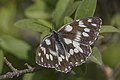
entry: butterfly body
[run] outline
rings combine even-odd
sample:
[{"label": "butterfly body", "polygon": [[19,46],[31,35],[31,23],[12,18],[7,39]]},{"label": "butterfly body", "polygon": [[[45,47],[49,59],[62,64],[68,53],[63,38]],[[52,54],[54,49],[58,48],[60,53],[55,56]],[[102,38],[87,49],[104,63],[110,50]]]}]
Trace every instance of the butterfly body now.
[{"label": "butterfly body", "polygon": [[72,67],[75,66],[81,65],[82,63],[86,62],[86,61],[88,57],[92,52],[90,47],[94,42],[96,40],[100,30],[101,22],[102,22],[100,18],[96,17],[87,17],[89,18],[85,18],[77,20],[76,20],[67,24],[66,24],[63,26],[57,31],[52,30],[50,35],[49,35],[45,37],[40,45],[37,50],[36,55],[36,63],[41,66],[49,68],[54,68],[58,71],[66,73],[71,71]]},{"label": "butterfly body", "polygon": [[58,34],[59,33],[53,30],[52,33],[55,43],[58,48],[58,52],[59,50],[58,54],[61,53],[59,54],[64,54],[65,52],[65,50],[61,40],[61,36]]}]

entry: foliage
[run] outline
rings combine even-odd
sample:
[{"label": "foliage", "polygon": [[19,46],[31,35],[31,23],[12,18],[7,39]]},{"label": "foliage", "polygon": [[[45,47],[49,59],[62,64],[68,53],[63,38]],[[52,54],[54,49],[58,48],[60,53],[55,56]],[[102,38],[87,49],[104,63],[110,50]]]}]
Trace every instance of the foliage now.
[{"label": "foliage", "polygon": [[[38,37],[41,37],[41,39],[45,36],[50,33],[50,28],[54,28],[56,30],[62,26],[63,25],[76,19],[91,16],[98,16],[99,14],[100,13],[95,14],[95,12],[99,8],[96,8],[97,4],[97,0],[52,0],[54,1],[46,0],[33,0],[33,2],[28,0],[11,0],[13,1],[7,0],[1,0],[0,3],[0,14],[0,64],[0,73],[4,72],[8,69],[4,68],[3,62],[3,56],[5,56],[9,58],[9,60],[11,55],[15,59],[11,59],[11,62],[14,62],[17,57],[18,60],[22,60],[26,62],[31,61],[30,64],[34,64],[35,62],[36,61],[32,62],[30,58],[34,59],[36,58],[31,55],[35,55],[35,51],[34,51],[39,44],[40,38]],[[110,40],[106,38],[111,38],[110,34],[116,35],[116,33],[113,34],[113,32],[120,32],[120,30],[116,28],[115,29],[116,25],[119,29],[120,21],[120,15],[117,13],[111,20],[113,25],[109,24],[105,24],[105,20],[103,25],[100,32],[100,36],[98,40],[98,45],[99,43],[98,49],[97,47],[93,47],[93,52],[89,58],[90,61],[95,63],[100,66],[104,64],[104,61],[107,66],[107,64],[111,65],[115,67],[119,62],[119,58],[116,59],[118,50],[119,52],[119,46],[118,44],[114,44],[114,42],[118,40],[119,43],[119,38],[112,39],[112,40],[108,42],[113,42],[109,47],[109,43],[103,45],[102,42],[103,42],[107,40]],[[37,72],[28,74],[16,79],[17,80],[31,80],[35,77],[36,80],[40,80],[42,79],[46,80],[51,79],[55,80],[59,78],[60,80],[65,78],[66,79],[67,78],[71,80],[89,80],[96,79],[95,77],[91,77],[86,76],[87,75],[81,76],[81,72],[80,70],[82,66],[81,64],[78,69],[76,73],[80,73],[76,75],[72,74],[68,75],[57,72],[54,71],[50,69],[46,69],[42,68],[42,73]],[[101,78],[101,73],[98,73],[98,75],[93,73],[93,76],[94,75],[99,77],[97,79],[103,79],[104,77]],[[86,70],[85,72],[89,72],[87,74],[90,76],[92,73]],[[52,26],[51,20],[54,22],[55,26]],[[99,49],[99,46],[104,46],[103,49]],[[22,64],[22,62],[18,63],[14,65]],[[111,60],[113,56],[114,54],[114,60]],[[109,57],[108,58],[107,54],[110,53]],[[101,54],[102,50],[104,54],[102,55]],[[52,74],[51,73],[55,75],[50,76],[48,76]],[[91,64],[89,65],[88,63],[88,67],[92,65]],[[34,53],[30,54],[30,51]],[[97,72],[97,69],[93,71]],[[117,33],[117,38],[119,36]],[[108,48],[106,50],[105,46],[106,47]],[[102,61],[102,56],[103,56],[103,60]],[[39,32],[40,34],[37,33]],[[116,46],[115,48],[113,47]],[[32,65],[35,66],[37,65]]]},{"label": "foliage", "polygon": [[2,50],[0,50],[0,66],[1,64],[0,71],[1,74],[3,67],[3,61],[4,63],[3,59],[4,55]]}]

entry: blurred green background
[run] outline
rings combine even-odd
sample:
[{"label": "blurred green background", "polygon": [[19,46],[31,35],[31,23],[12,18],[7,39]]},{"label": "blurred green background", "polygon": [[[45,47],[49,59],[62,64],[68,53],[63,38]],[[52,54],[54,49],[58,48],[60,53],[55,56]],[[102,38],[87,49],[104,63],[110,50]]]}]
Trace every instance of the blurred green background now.
[{"label": "blurred green background", "polygon": [[40,42],[45,35],[49,34],[50,29],[48,28],[52,28],[52,22],[51,24],[52,19],[55,25],[54,28],[56,30],[62,26],[64,24],[73,20],[85,17],[92,16],[97,16],[101,18],[103,22],[103,23],[99,38],[94,45],[97,46],[93,48],[93,53],[92,55],[86,63],[80,66],[72,68],[75,74],[69,73],[71,74],[66,74],[58,72],[53,69],[50,69],[42,68],[37,72],[25,74],[21,76],[12,78],[13,79],[5,79],[8,80],[120,80],[120,32],[120,0],[0,0],[0,75],[4,74],[7,72],[11,71],[8,66],[4,63],[4,61],[3,57],[5,57],[12,63],[14,67],[18,69],[22,69],[26,68],[25,63],[27,63],[34,67],[34,66],[38,66],[35,62],[35,55],[36,49],[39,45]]}]

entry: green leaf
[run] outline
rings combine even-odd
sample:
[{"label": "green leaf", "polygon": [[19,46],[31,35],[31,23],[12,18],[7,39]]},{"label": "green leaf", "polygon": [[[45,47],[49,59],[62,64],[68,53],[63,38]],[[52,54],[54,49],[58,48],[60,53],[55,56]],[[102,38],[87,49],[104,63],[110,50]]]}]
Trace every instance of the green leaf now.
[{"label": "green leaf", "polygon": [[0,35],[0,47],[5,50],[9,52],[15,56],[21,59],[28,59],[28,52],[31,48],[31,46],[25,42],[16,38],[15,38],[11,36],[6,35],[2,35],[1,37]]},{"label": "green leaf", "polygon": [[99,35],[98,38],[98,40],[103,39],[105,37],[101,35]]},{"label": "green leaf", "polygon": [[95,47],[92,49],[93,51],[91,55],[88,59],[96,63],[97,64],[102,65],[103,64],[102,59],[100,52],[97,47]]},{"label": "green leaf", "polygon": [[112,24],[115,25],[120,28],[120,13],[118,13],[114,15],[112,19]]},{"label": "green leaf", "polygon": [[109,43],[105,45],[105,47],[103,51],[103,55],[102,55],[104,63],[108,65],[113,68],[117,68],[115,67],[120,64],[120,41],[116,41],[116,42]]},{"label": "green leaf", "polygon": [[[68,14],[70,7],[71,9],[71,5],[72,5],[74,0],[59,0],[56,7],[54,14],[53,19],[54,20],[57,27],[58,28],[63,24],[64,18],[65,16],[69,16],[70,14],[69,12]],[[67,13],[67,11],[68,11],[68,12]]]},{"label": "green leaf", "polygon": [[73,21],[73,19],[67,16],[64,18],[64,24],[66,24]]},{"label": "green leaf", "polygon": [[6,3],[8,5],[1,6],[0,9],[0,27],[3,28],[1,29],[5,31],[9,29],[7,28],[11,25],[12,25],[14,17],[16,12],[16,8],[15,7],[16,5],[12,2],[11,1]]},{"label": "green leaf", "polygon": [[44,20],[38,19],[24,19],[17,21],[15,24],[15,26],[20,28],[27,29],[37,32],[41,32],[42,33],[41,38],[43,37],[50,32],[50,28],[52,28],[52,25],[48,22]]},{"label": "green leaf", "polygon": [[120,32],[120,30],[110,25],[103,25],[101,28],[101,29],[100,33],[104,33],[113,32]]},{"label": "green leaf", "polygon": [[42,31],[50,28],[51,28],[51,24],[48,22],[44,20],[36,19],[24,19],[17,21],[15,24],[15,26],[20,28],[27,29],[37,32],[44,32]]},{"label": "green leaf", "polygon": [[39,0],[41,1],[37,0],[36,0],[34,4],[28,7],[25,12],[26,16],[30,18],[35,18],[40,19],[38,18],[43,19],[48,19],[52,16],[47,12],[45,11],[47,11],[46,8],[47,5],[46,5],[44,0]]},{"label": "green leaf", "polygon": [[25,74],[23,77],[23,80],[34,80],[32,79],[34,75],[33,73],[27,73],[29,74]]},{"label": "green leaf", "polygon": [[4,55],[2,50],[0,50],[0,74],[2,72],[4,60]]},{"label": "green leaf", "polygon": [[66,12],[67,17],[68,16],[72,15],[80,4],[81,1],[75,1],[72,3],[71,4],[67,11]]},{"label": "green leaf", "polygon": [[73,18],[77,19],[87,17],[93,16],[95,11],[96,7],[97,0],[82,0],[80,4],[77,9],[76,14],[75,12],[75,17]]}]

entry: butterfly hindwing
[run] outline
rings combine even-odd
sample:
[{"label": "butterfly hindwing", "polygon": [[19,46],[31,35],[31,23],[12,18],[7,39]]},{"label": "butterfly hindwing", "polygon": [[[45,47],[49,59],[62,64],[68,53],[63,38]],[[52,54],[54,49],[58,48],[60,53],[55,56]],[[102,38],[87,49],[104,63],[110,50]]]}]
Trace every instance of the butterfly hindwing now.
[{"label": "butterfly hindwing", "polygon": [[59,50],[56,43],[55,42],[55,41],[52,35],[51,35],[49,36],[48,36],[43,39],[43,41],[38,48],[36,54],[36,63],[40,65],[41,66],[49,68],[54,68],[58,71],[65,72],[66,73],[70,71],[71,69],[71,67],[69,63],[66,59],[65,55],[61,55],[64,53],[61,53],[60,55]]},{"label": "butterfly hindwing", "polygon": [[55,42],[52,38],[52,35],[50,35],[46,37],[43,39],[43,41],[38,48],[36,54],[36,63],[44,67],[53,68],[55,68],[55,64],[57,64],[58,63],[57,54],[55,50],[56,50],[54,44],[55,46]]},{"label": "butterfly hindwing", "polygon": [[75,66],[77,66],[83,63],[87,60],[88,56],[90,56],[91,52],[91,47],[88,45],[84,45],[76,41],[71,40],[66,38],[63,38],[63,41],[62,41],[64,45],[65,49],[67,53],[66,57],[68,57],[68,61],[70,65]]}]

